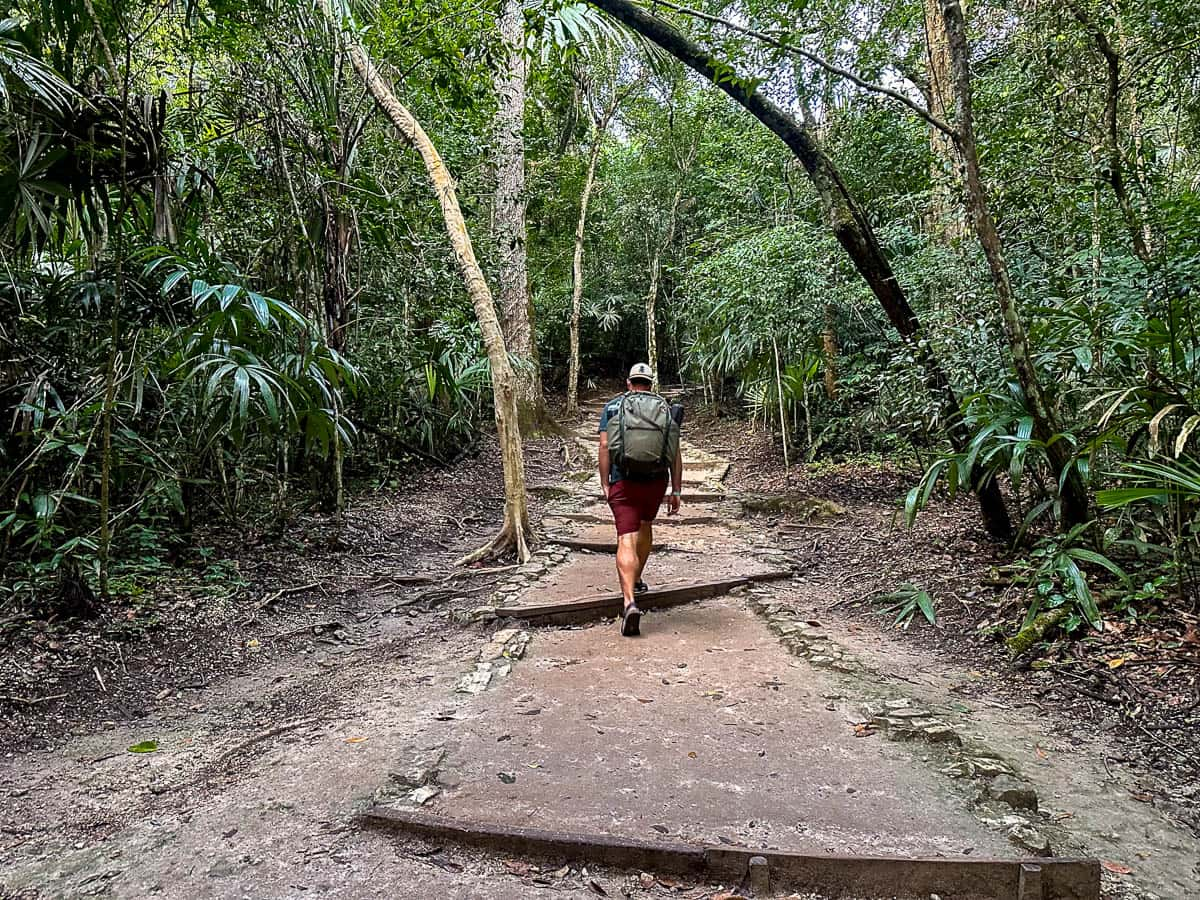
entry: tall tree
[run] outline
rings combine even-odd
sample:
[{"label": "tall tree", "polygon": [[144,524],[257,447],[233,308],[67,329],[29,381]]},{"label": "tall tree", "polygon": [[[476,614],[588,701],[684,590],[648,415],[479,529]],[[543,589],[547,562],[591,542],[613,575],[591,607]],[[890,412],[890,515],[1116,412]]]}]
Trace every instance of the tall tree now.
[{"label": "tall tree", "polygon": [[671,147],[676,176],[676,186],[666,213],[666,223],[660,240],[654,242],[651,235],[646,236],[649,247],[649,281],[645,301],[646,334],[647,340],[647,360],[657,379],[659,362],[657,331],[657,303],[663,258],[668,253],[675,238],[679,209],[683,199],[686,178],[695,160],[697,149],[698,135],[693,133],[689,145],[683,148]]},{"label": "tall tree", "polygon": [[[459,561],[464,564],[512,549],[523,562],[531,555],[532,534],[529,519],[515,375],[511,366],[492,295],[476,258],[457,197],[453,180],[438,151],[421,124],[399,100],[389,84],[379,72],[365,49],[344,22],[339,22],[346,51],[356,72],[375,101],[400,135],[422,158],[431,187],[438,200],[454,256],[481,330],[490,366],[495,416],[503,470],[505,503],[504,520],[500,531],[490,543]],[[323,10],[332,18],[328,0],[321,0]]]},{"label": "tall tree", "polygon": [[999,235],[990,207],[979,158],[974,129],[969,49],[962,10],[958,0],[941,0],[941,10],[953,75],[956,141],[964,163],[967,205],[972,224],[988,263],[1013,363],[1033,425],[1033,433],[1042,442],[1053,473],[1059,485],[1063,520],[1068,526],[1085,522],[1089,513],[1087,492],[1067,442],[1061,435],[1061,425],[1041,383]]},{"label": "tall tree", "polygon": [[[591,140],[584,184],[581,194],[578,219],[576,224],[572,274],[572,295],[566,412],[569,417],[578,414],[578,386],[580,367],[580,330],[584,281],[584,249],[589,203],[595,186],[597,169],[603,144],[611,123],[621,106],[640,83],[636,80],[622,86],[616,80],[617,68],[614,64],[611,73],[605,73],[604,84],[597,77],[596,67],[575,73],[580,95],[586,107],[589,117]],[[606,97],[603,92],[606,86],[612,88]]]},{"label": "tall tree", "polygon": [[[911,347],[923,370],[927,386],[940,405],[951,441],[957,449],[966,449],[970,436],[962,417],[959,400],[945,372],[926,341],[921,324],[880,245],[864,209],[850,193],[840,172],[810,130],[747,82],[734,74],[730,66],[667,22],[643,10],[630,0],[588,0],[655,44],[712,82],[759,120],[786,144],[805,170],[824,207],[828,222],[835,236],[879,302],[892,325]],[[973,472],[969,475],[981,505],[985,525],[992,536],[1006,539],[1012,535],[1011,522],[996,480]]]},{"label": "tall tree", "polygon": [[[960,163],[953,137],[930,123],[928,130],[932,159],[930,167],[931,201],[928,216],[928,226],[933,235],[944,242],[955,242],[963,237],[966,224],[962,215]],[[940,0],[923,0],[925,40],[926,76],[920,86],[929,112],[944,122],[953,106],[953,85],[951,63],[945,27],[940,9]]]},{"label": "tall tree", "polygon": [[495,236],[499,252],[499,299],[506,345],[510,352],[522,358],[524,364],[516,369],[518,404],[522,431],[538,427],[548,419],[543,393],[535,321],[527,268],[526,235],[526,170],[524,128],[528,59],[526,51],[523,0],[503,0],[499,22],[503,48],[503,59],[495,74],[494,86],[498,103],[495,121],[496,165],[496,186],[494,206]]}]

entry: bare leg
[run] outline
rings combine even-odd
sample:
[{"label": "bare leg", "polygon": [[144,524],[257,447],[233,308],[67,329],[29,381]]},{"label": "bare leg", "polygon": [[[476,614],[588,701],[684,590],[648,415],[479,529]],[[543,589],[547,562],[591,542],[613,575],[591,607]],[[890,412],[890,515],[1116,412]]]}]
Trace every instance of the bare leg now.
[{"label": "bare leg", "polygon": [[652,522],[642,521],[637,536],[637,543],[636,547],[638,562],[636,580],[640,582],[646,564],[653,546]]},{"label": "bare leg", "polygon": [[629,607],[633,603],[634,591],[634,585],[640,571],[639,552],[639,542],[640,532],[631,532],[618,536],[616,564],[625,607]]}]

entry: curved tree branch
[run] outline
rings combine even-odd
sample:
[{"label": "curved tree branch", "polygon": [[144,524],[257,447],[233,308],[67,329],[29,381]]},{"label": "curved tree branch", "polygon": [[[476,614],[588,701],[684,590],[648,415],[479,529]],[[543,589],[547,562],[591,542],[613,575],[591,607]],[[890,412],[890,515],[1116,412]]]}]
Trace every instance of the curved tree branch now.
[{"label": "curved tree branch", "polygon": [[901,103],[930,125],[953,139],[957,139],[957,133],[953,127],[931,112],[902,94],[889,88],[866,81],[851,71],[838,66],[809,51],[795,45],[787,43],[769,34],[708,13],[675,4],[666,0],[654,0],[655,4],[691,17],[719,25],[760,41],[782,51],[802,57],[831,73],[847,80],[863,90],[882,95]]}]

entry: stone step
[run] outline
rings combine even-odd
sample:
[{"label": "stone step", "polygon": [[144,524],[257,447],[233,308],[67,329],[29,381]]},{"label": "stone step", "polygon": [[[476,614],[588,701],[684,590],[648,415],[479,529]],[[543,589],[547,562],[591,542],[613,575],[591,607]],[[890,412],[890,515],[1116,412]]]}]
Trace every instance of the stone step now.
[{"label": "stone step", "polygon": [[899,889],[905,897],[951,896],[995,900],[1097,900],[1101,895],[1101,867],[1099,859],[1041,858],[917,858],[800,853],[767,848],[638,839],[602,834],[586,834],[464,821],[418,811],[376,806],[358,815],[359,824],[409,836],[414,834],[437,846],[453,842],[510,856],[572,862],[731,883],[751,881],[755,897],[783,891],[815,891],[836,896],[893,896]]}]

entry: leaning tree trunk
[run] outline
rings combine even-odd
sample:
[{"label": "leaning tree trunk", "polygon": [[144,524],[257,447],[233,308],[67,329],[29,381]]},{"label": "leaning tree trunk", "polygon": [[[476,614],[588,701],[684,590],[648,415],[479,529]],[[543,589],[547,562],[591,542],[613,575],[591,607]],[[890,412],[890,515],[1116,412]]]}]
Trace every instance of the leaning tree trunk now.
[{"label": "leaning tree trunk", "polygon": [[1064,440],[1055,438],[1061,429],[1038,377],[999,235],[990,211],[974,136],[969,54],[963,15],[958,0],[942,0],[942,13],[953,72],[958,141],[964,164],[968,213],[989,267],[1017,377],[1024,393],[1028,409],[1033,420],[1035,437],[1046,444],[1046,453],[1060,491],[1063,520],[1066,525],[1074,525],[1087,521],[1088,499],[1086,489]]},{"label": "leaning tree trunk", "polygon": [[506,58],[495,79],[498,107],[496,117],[496,139],[497,181],[494,207],[495,233],[499,254],[499,283],[498,296],[507,350],[529,362],[515,373],[520,424],[522,431],[538,428],[549,419],[543,395],[539,356],[537,351],[535,319],[528,281],[526,241],[526,187],[524,133],[527,63],[525,54],[523,6],[521,0],[505,0],[499,23]]},{"label": "leaning tree trunk", "polygon": [[[591,4],[605,11],[712,82],[754,116],[784,142],[804,168],[822,203],[834,234],[881,305],[890,322],[913,351],[923,371],[927,387],[942,410],[952,444],[961,451],[968,445],[970,434],[962,418],[959,401],[943,368],[932,352],[919,321],[882,250],[865,213],[851,195],[838,170],[811,132],[783,109],[742,80],[729,78],[729,68],[709,51],[666,22],[654,16],[628,0],[586,0]],[[973,471],[970,478],[979,500],[985,526],[994,537],[1006,539],[1012,536],[1011,522],[996,479]]]},{"label": "leaning tree trunk", "polygon": [[682,200],[683,188],[681,183],[675,192],[668,214],[667,228],[662,242],[653,250],[650,265],[650,278],[646,300],[647,362],[655,376],[655,390],[658,386],[658,355],[656,325],[656,304],[660,279],[662,258],[669,248],[674,239],[678,209]]},{"label": "leaning tree trunk", "polygon": [[588,207],[594,185],[602,134],[598,129],[594,136],[583,191],[581,195],[580,210],[576,229],[573,262],[573,282],[566,412],[568,416],[578,415],[578,385],[580,366],[580,327],[583,281],[584,242]]},{"label": "leaning tree trunk", "polygon": [[[419,122],[402,104],[355,37],[342,26],[341,31],[352,66],[376,102],[404,140],[419,153],[425,165],[429,181],[438,199],[456,262],[475,311],[489,359],[497,430],[504,478],[505,510],[502,530],[491,542],[459,561],[464,564],[512,549],[523,562],[529,558],[531,538],[514,374],[508,356],[492,296],[476,258],[455,192],[453,180],[435,146]],[[332,18],[327,0],[322,0],[323,10]]]}]

